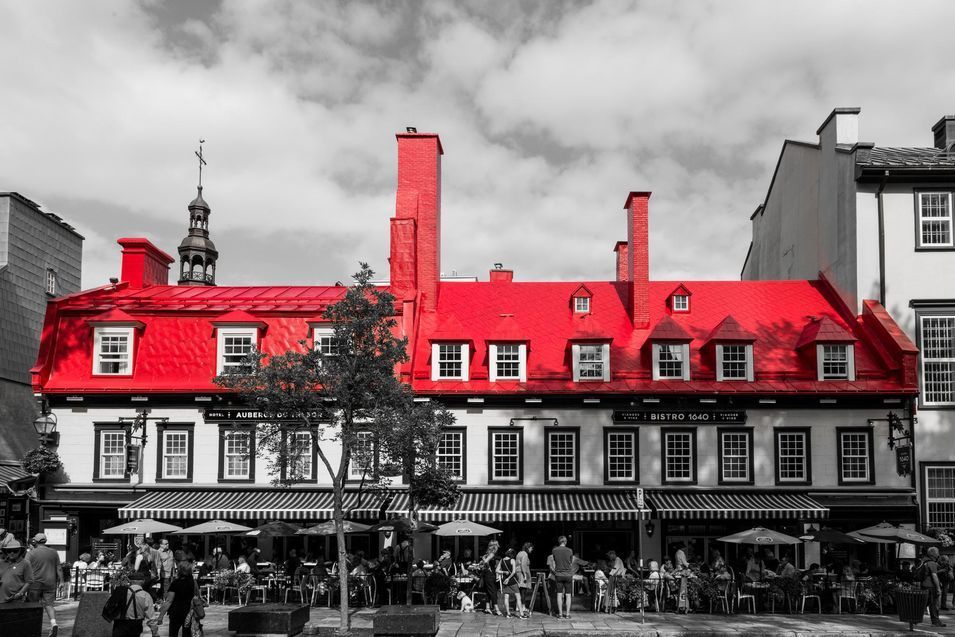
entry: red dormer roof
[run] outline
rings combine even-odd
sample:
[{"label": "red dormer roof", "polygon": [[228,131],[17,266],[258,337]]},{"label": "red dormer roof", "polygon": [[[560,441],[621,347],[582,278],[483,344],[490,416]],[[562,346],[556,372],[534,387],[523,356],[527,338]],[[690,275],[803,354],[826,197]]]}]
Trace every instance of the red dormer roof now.
[{"label": "red dormer roof", "polygon": [[130,327],[134,327],[141,330],[145,325],[143,322],[133,317],[124,311],[115,307],[89,318],[86,322],[90,325],[96,327],[105,326],[122,327],[120,326]]},{"label": "red dormer roof", "polygon": [[509,314],[502,314],[497,324],[492,327],[486,339],[487,342],[525,342],[529,340],[526,334],[514,316]]},{"label": "red dormer roof", "polygon": [[850,334],[847,330],[828,317],[822,316],[823,317],[813,318],[804,328],[796,345],[796,349],[801,349],[806,346],[812,344],[825,342],[832,343],[851,343],[859,340]]},{"label": "red dormer roof", "polygon": [[431,341],[458,342],[469,342],[473,340],[473,336],[469,333],[459,319],[453,315],[447,315],[440,320],[438,328],[427,337]]},{"label": "red dormer roof", "polygon": [[669,298],[675,295],[680,295],[691,296],[692,292],[682,283],[678,286],[669,294]]},{"label": "red dormer roof", "polygon": [[614,337],[612,333],[602,324],[594,318],[591,314],[588,313],[583,315],[579,314],[573,319],[572,330],[568,337],[568,341],[612,341]]},{"label": "red dormer roof", "polygon": [[743,328],[739,323],[732,315],[727,315],[709,335],[705,342],[728,342],[732,341],[743,342],[752,342],[756,340],[755,334]]},{"label": "red dormer roof", "polygon": [[267,323],[261,319],[243,310],[233,310],[217,317],[210,322],[217,327],[242,326],[253,326],[263,328],[267,326]]},{"label": "red dormer roof", "polygon": [[677,341],[688,342],[693,340],[693,337],[670,316],[666,314],[654,327],[647,339],[649,341]]},{"label": "red dormer roof", "polygon": [[571,294],[571,298],[580,298],[584,297],[588,298],[592,298],[593,294],[589,288],[586,285],[582,284]]}]

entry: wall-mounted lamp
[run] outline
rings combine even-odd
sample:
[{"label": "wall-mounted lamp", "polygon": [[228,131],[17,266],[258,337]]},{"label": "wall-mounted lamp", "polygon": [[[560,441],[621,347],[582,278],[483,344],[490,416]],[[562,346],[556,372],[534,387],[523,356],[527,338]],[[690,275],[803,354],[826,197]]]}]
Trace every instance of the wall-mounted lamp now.
[{"label": "wall-mounted lamp", "polygon": [[871,427],[877,422],[887,422],[889,426],[887,444],[890,449],[894,449],[899,442],[906,441],[910,444],[912,440],[911,431],[911,425],[918,421],[913,417],[909,417],[910,428],[906,429],[902,418],[893,412],[889,412],[884,419],[868,419],[868,423]]},{"label": "wall-mounted lamp", "polygon": [[50,413],[48,403],[45,398],[40,400],[41,415],[33,421],[33,425],[42,446],[57,446],[59,441],[59,434],[56,430],[57,424],[57,419],[54,413]]},{"label": "wall-mounted lamp", "polygon": [[652,537],[655,531],[655,526],[652,520],[648,520],[645,525],[645,529],[647,537]]}]

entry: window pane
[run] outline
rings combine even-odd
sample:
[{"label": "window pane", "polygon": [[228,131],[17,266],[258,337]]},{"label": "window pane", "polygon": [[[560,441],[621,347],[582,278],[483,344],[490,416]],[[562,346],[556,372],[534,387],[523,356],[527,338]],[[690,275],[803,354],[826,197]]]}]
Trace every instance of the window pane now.
[{"label": "window pane", "polygon": [[920,235],[921,245],[933,246],[931,245],[948,246],[952,245],[952,217],[950,207],[950,199],[948,193],[920,193]]},{"label": "window pane", "polygon": [[722,480],[727,481],[750,481],[749,468],[749,437],[747,433],[721,433],[721,450],[723,462],[722,467],[723,471]]},{"label": "window pane", "polygon": [[168,478],[187,478],[188,474],[188,433],[183,431],[167,431],[163,433],[163,477]]},{"label": "window pane", "polygon": [[589,312],[590,310],[590,298],[586,297],[575,297],[575,311],[580,313]]},{"label": "window pane", "polygon": [[496,346],[496,373],[498,378],[514,378],[516,379],[520,377],[520,345],[516,344],[501,344]]},{"label": "window pane", "polygon": [[576,476],[575,465],[576,443],[576,432],[557,432],[549,431],[548,436],[548,445],[549,457],[548,478],[554,480],[574,480]]},{"label": "window pane", "polygon": [[375,467],[375,451],[374,436],[372,432],[368,431],[360,431],[356,433],[356,438],[351,455],[351,461],[349,467],[349,478],[359,480],[365,477],[373,476]]},{"label": "window pane", "polygon": [[100,466],[100,478],[123,478],[125,475],[126,456],[125,458],[126,437],[126,433],[123,431],[114,432],[110,431],[105,431],[100,433],[101,437],[100,453],[101,451]]},{"label": "window pane", "polygon": [[692,481],[694,464],[692,445],[692,434],[683,432],[667,432],[664,437],[665,443],[665,474],[667,480],[678,481]]},{"label": "window pane", "polygon": [[661,344],[659,347],[659,376],[662,378],[683,378],[683,349],[682,345],[676,344]]},{"label": "window pane", "polygon": [[463,478],[464,457],[463,456],[463,432],[443,432],[437,451],[437,457],[438,465],[447,470],[457,477]]},{"label": "window pane", "polygon": [[518,479],[520,475],[520,435],[516,432],[493,432],[492,437],[492,452],[493,456],[492,467],[492,479]]},{"label": "window pane", "polygon": [[129,333],[116,333],[100,332],[98,359],[99,363],[97,374],[129,374]]},{"label": "window pane", "polygon": [[823,379],[843,379],[848,378],[848,346],[844,345],[823,345]]},{"label": "window pane", "polygon": [[461,378],[463,365],[463,347],[459,344],[451,344],[449,345],[439,345],[438,368],[439,377],[444,378]]},{"label": "window pane", "polygon": [[340,352],[339,342],[335,337],[333,332],[322,332],[316,331],[315,336],[315,347],[323,356],[338,356]]},{"label": "window pane", "polygon": [[635,472],[635,434],[631,432],[609,432],[607,436],[607,474],[608,480],[632,481],[636,479]]},{"label": "window pane", "polygon": [[299,479],[307,480],[312,478],[313,465],[312,460],[312,451],[313,445],[311,433],[306,431],[296,431],[292,440],[291,445],[292,459],[290,463],[290,468],[293,476]]},{"label": "window pane", "polygon": [[225,334],[223,337],[223,358],[222,363],[223,371],[229,371],[243,373],[247,373],[252,370],[245,358],[254,350],[254,337],[250,334]]},{"label": "window pane", "polygon": [[779,456],[777,460],[778,464],[780,481],[807,481],[806,460],[806,434],[802,432],[779,432],[778,437],[778,444]]},{"label": "window pane", "polygon": [[920,344],[922,365],[922,399],[925,404],[934,405],[955,403],[955,316],[921,316]]},{"label": "window pane", "polygon": [[740,379],[745,380],[747,377],[747,347],[744,345],[722,345],[723,356],[722,361],[722,375],[724,379]]},{"label": "window pane", "polygon": [[579,345],[579,378],[584,379],[603,379],[604,362],[602,356],[602,345]]},{"label": "window pane", "polygon": [[250,473],[251,461],[250,436],[250,432],[230,432],[225,435],[224,451],[225,455],[225,468],[224,475],[228,478],[250,478]]},{"label": "window pane", "polygon": [[955,527],[955,466],[939,466],[937,467],[926,467],[926,488],[927,522],[930,526],[949,529]]},{"label": "window pane", "polygon": [[688,308],[688,297],[685,295],[675,295],[672,297],[673,311],[686,311]]},{"label": "window pane", "polygon": [[841,433],[840,438],[842,457],[841,473],[843,481],[869,481],[868,433],[858,432],[860,433]]}]

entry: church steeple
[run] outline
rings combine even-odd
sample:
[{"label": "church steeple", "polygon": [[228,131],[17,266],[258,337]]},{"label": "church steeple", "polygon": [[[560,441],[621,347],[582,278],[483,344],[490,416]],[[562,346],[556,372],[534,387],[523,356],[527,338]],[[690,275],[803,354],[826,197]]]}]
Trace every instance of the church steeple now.
[{"label": "church steeple", "polygon": [[199,177],[198,194],[188,207],[190,217],[188,234],[182,241],[178,249],[180,266],[179,285],[208,286],[215,286],[215,270],[218,253],[213,242],[209,238],[208,223],[211,210],[202,195],[203,187],[201,183],[202,166],[206,164],[202,154],[202,144],[205,140],[200,140],[200,149],[195,153],[199,161]]}]

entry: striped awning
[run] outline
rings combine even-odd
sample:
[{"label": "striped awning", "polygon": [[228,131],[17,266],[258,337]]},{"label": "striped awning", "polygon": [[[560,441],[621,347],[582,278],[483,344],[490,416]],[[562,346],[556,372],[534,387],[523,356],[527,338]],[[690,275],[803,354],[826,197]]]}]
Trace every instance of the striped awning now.
[{"label": "striped awning", "polygon": [[[641,519],[641,514],[634,491],[596,492],[462,492],[455,504],[449,507],[422,507],[419,512],[419,519],[431,522],[444,522],[462,518],[480,522],[535,521],[596,521]],[[398,494],[388,506],[388,517],[407,515],[407,494]],[[642,518],[649,512],[644,509]]]},{"label": "striped awning", "polygon": [[805,494],[787,493],[746,493],[655,491],[647,495],[656,512],[656,517],[663,519],[814,519],[828,517],[829,510]]},{"label": "striped awning", "polygon": [[[186,491],[175,490],[151,492],[117,511],[120,518],[146,518],[188,520],[224,519],[231,520],[295,520],[314,521],[332,518],[333,509],[333,493],[326,490],[247,490]],[[384,504],[384,497],[377,495],[349,492],[344,495],[345,519],[378,519]]]}]

